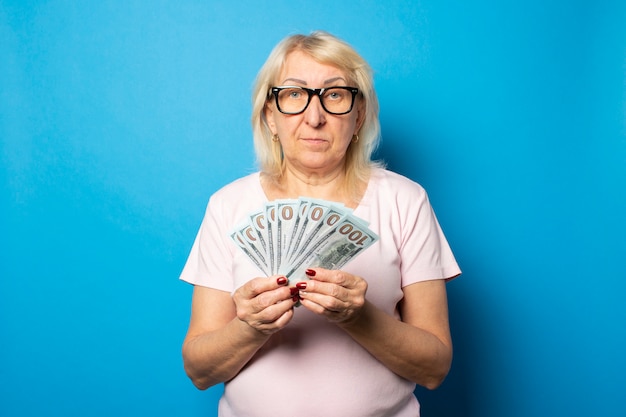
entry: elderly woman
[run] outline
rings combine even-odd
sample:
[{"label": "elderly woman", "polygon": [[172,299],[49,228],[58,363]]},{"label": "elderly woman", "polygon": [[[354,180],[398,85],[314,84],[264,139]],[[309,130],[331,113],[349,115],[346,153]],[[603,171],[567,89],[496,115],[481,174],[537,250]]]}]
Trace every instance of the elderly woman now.
[{"label": "elderly woman", "polygon": [[[378,103],[369,66],[348,44],[327,33],[317,32],[308,35],[289,36],[276,46],[258,75],[253,94],[253,114],[254,142],[261,170],[225,186],[211,197],[202,224],[180,279],[194,285],[190,324],[183,346],[184,369],[199,390],[224,382],[226,387],[219,404],[219,416],[263,416],[419,416],[419,404],[413,393],[416,383],[433,390],[443,381],[450,367],[452,355],[445,282],[461,273],[421,186],[372,162],[371,156],[379,138]],[[270,201],[308,197],[345,205],[377,234],[379,240],[337,271],[312,265],[301,279],[291,281],[281,274],[266,276],[235,244],[228,233],[251,212]]]}]

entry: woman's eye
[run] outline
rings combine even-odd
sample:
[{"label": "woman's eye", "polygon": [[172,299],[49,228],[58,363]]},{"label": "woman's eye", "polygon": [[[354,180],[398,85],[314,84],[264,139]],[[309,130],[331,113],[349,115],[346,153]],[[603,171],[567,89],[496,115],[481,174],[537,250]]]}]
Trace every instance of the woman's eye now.
[{"label": "woman's eye", "polygon": [[298,99],[302,97],[302,92],[298,90],[291,90],[288,95],[289,98],[292,99]]},{"label": "woman's eye", "polygon": [[331,91],[327,96],[328,98],[332,100],[338,100],[342,99],[343,95],[342,92],[336,91]]}]

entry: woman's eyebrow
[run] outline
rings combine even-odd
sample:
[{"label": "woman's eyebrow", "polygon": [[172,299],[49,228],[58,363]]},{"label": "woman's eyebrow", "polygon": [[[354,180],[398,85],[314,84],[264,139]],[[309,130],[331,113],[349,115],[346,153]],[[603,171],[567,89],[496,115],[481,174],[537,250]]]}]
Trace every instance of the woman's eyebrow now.
[{"label": "woman's eyebrow", "polygon": [[306,81],[293,78],[288,78],[284,80],[283,80],[282,84],[286,86],[288,82],[292,82],[296,84],[298,84],[307,85]]},{"label": "woman's eyebrow", "polygon": [[343,81],[344,83],[346,82],[344,78],[338,76],[325,81],[324,84],[324,85],[328,85],[336,82],[337,81]]},{"label": "woman's eyebrow", "polygon": [[[290,83],[300,84],[306,86],[307,82],[306,81],[294,78],[288,78],[284,80],[283,79],[282,85],[287,85],[287,83],[292,82]],[[342,77],[338,76],[324,81],[324,85],[327,85],[332,84],[338,81],[343,81],[345,84],[345,79]]]}]

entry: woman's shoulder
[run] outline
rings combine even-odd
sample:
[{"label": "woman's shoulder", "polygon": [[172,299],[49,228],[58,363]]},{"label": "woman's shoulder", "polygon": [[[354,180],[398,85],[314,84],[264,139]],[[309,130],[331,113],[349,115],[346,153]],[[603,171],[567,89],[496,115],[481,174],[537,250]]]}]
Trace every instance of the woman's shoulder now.
[{"label": "woman's shoulder", "polygon": [[235,197],[239,199],[243,196],[245,196],[260,190],[259,172],[255,172],[236,179],[220,188],[212,194],[211,199],[222,199],[231,197]]},{"label": "woman's shoulder", "polygon": [[403,175],[385,168],[375,168],[372,172],[370,183],[378,193],[388,194],[402,196],[407,196],[411,198],[419,197],[423,198],[426,197],[426,191],[419,183]]},{"label": "woman's shoulder", "polygon": [[234,207],[246,207],[250,205],[256,206],[265,202],[264,194],[260,185],[259,173],[255,172],[237,179],[223,186],[212,194],[209,200],[209,206],[216,207],[224,207],[228,210],[233,210]]}]

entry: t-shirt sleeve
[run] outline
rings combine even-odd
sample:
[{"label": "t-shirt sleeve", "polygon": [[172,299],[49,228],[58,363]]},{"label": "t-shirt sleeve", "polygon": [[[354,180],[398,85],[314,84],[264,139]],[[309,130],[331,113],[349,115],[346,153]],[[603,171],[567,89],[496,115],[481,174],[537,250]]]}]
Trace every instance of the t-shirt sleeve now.
[{"label": "t-shirt sleeve", "polygon": [[437,219],[426,193],[420,186],[408,194],[411,198],[405,202],[405,207],[401,214],[404,218],[402,224],[402,236],[400,250],[402,283],[403,287],[417,282],[438,279],[444,279],[448,280],[458,276],[461,272]]},{"label": "t-shirt sleeve", "polygon": [[229,292],[233,292],[232,269],[232,245],[228,240],[227,222],[224,213],[224,208],[215,198],[211,198],[208,203],[204,218],[195,239],[189,256],[179,279],[195,285],[203,286]]}]

